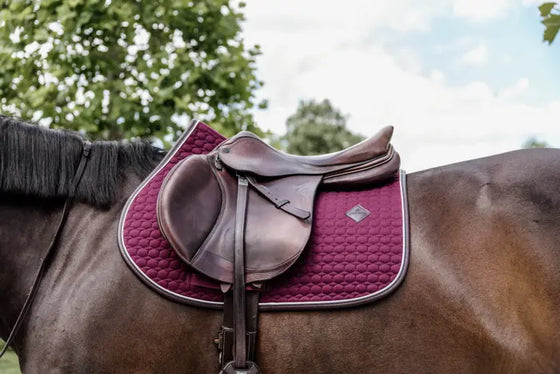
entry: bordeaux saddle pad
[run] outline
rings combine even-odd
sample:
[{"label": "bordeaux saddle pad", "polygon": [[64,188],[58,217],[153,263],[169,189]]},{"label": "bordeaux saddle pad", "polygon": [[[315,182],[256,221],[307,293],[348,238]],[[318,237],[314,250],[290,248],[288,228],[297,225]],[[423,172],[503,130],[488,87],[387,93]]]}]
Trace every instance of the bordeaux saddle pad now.
[{"label": "bordeaux saddle pad", "polygon": [[[252,257],[249,247],[247,261],[253,261],[255,272],[246,274],[250,281],[267,280],[260,296],[260,310],[305,309],[330,308],[357,305],[375,300],[396,288],[404,278],[408,260],[408,245],[405,176],[403,172],[387,175],[388,166],[368,173],[369,184],[335,183],[347,173],[366,178],[355,171],[370,170],[366,164],[354,165],[350,173],[338,165],[351,162],[360,150],[339,154],[335,160],[325,160],[325,155],[310,159],[293,157],[289,159],[247,134],[241,134],[227,142],[239,147],[219,147],[228,150],[218,159],[226,165],[271,177],[317,172],[333,183],[323,183],[317,195],[308,193],[312,198],[296,216],[313,212],[308,235],[296,235],[297,227],[289,221],[291,214],[285,214],[287,222],[271,220],[273,225],[288,227],[288,232],[270,227],[261,235],[259,248],[269,249],[268,253],[257,253]],[[202,226],[204,231],[217,227],[203,222],[216,222],[216,217],[205,218],[205,213],[214,214],[217,210],[204,207],[219,203],[220,195],[208,200],[216,186],[201,185],[200,181],[213,180],[203,176],[207,171],[204,164],[209,159],[198,155],[210,153],[226,139],[201,122],[194,122],[161,163],[131,196],[123,212],[119,229],[119,243],[124,259],[139,278],[156,291],[171,299],[193,305],[221,308],[223,296],[218,281],[231,282],[230,263],[220,268],[221,260],[211,263],[215,255],[202,256],[202,265],[196,266],[197,270],[186,264],[196,257],[190,248],[199,248],[200,243],[191,244],[199,237],[189,236],[189,227]],[[157,199],[164,181],[172,178],[181,181],[171,188],[165,212],[179,212],[188,222],[170,218],[163,224],[167,235],[161,232],[157,219]],[[382,149],[390,136],[385,128],[377,137],[371,138],[364,149],[374,153],[372,159],[382,162],[387,155]],[[267,236],[286,235],[290,232],[297,242],[288,253],[266,246]],[[298,191],[297,182],[288,179],[289,183],[279,186],[262,183],[268,191]],[[248,213],[248,225],[257,226],[269,213],[265,212],[259,215]],[[259,162],[253,164],[244,162],[255,157],[236,157],[247,153],[259,155]],[[226,235],[229,229],[225,223],[216,233]],[[260,217],[252,223],[249,217]],[[313,189],[319,185],[312,179]],[[208,248],[214,248],[218,240]]]}]

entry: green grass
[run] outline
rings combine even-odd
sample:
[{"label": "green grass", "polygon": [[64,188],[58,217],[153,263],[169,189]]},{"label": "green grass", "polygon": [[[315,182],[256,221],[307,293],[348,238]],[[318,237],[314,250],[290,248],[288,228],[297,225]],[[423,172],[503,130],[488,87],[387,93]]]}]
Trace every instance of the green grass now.
[{"label": "green grass", "polygon": [[[17,356],[10,348],[6,353],[0,360],[0,374],[22,374],[19,368],[19,364]],[[4,341],[0,339],[0,347],[4,347]]]}]

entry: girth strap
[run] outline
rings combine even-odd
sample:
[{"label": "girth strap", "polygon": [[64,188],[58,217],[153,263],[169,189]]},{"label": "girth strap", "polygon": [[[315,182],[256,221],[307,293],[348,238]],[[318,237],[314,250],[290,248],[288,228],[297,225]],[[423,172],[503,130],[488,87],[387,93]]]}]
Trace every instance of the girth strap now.
[{"label": "girth strap", "polygon": [[22,323],[25,318],[36,295],[40,281],[41,281],[49,259],[51,257],[63,227],[68,216],[70,206],[75,196],[77,188],[83,175],[91,150],[91,142],[84,142],[81,158],[70,186],[56,230],[42,258],[40,258],[40,265],[28,294],[21,310],[0,354],[0,358],[5,354],[8,348],[17,334]]}]

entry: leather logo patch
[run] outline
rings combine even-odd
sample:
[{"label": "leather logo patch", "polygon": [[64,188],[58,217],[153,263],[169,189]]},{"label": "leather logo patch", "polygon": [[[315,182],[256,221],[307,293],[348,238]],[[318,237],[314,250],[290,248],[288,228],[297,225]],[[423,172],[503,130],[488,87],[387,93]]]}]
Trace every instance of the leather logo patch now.
[{"label": "leather logo patch", "polygon": [[372,213],[362,206],[358,204],[346,212],[346,215],[357,223],[358,223],[365,219],[365,218],[371,214]]}]

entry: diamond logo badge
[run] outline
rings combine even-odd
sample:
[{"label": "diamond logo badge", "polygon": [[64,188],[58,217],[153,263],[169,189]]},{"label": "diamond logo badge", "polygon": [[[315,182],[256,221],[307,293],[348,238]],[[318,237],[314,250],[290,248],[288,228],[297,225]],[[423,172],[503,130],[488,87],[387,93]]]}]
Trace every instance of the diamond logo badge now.
[{"label": "diamond logo badge", "polygon": [[346,212],[346,215],[357,223],[358,223],[365,219],[365,218],[371,214],[372,213],[362,206],[358,204]]}]

